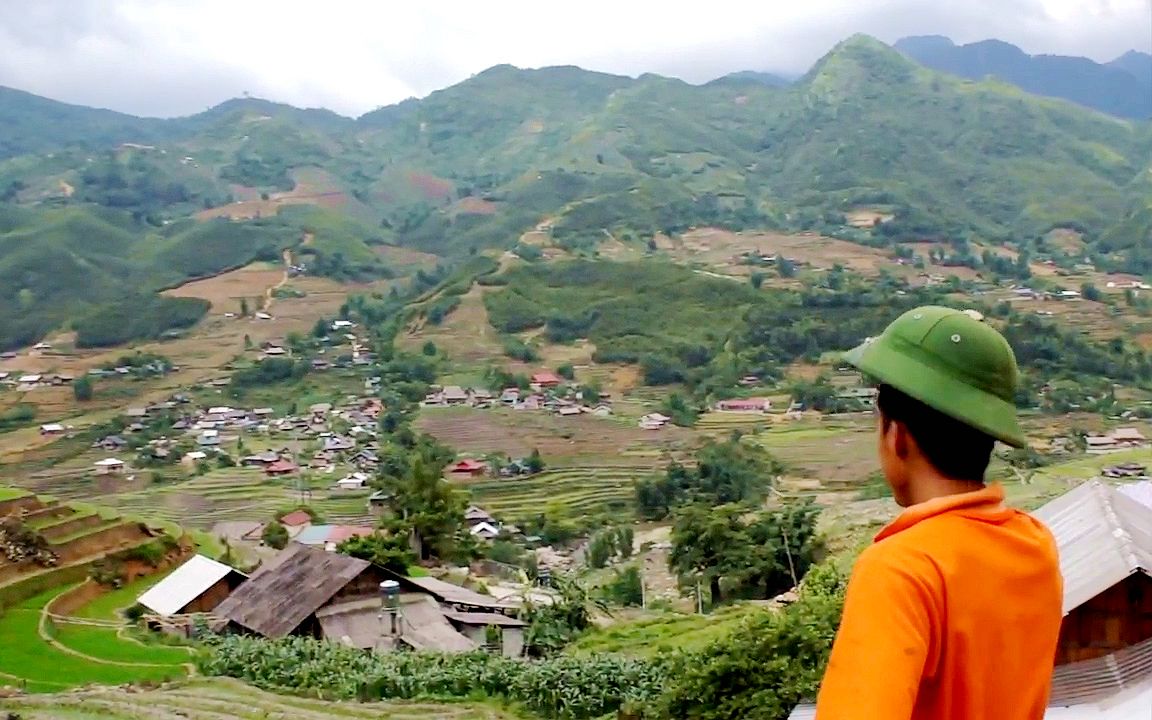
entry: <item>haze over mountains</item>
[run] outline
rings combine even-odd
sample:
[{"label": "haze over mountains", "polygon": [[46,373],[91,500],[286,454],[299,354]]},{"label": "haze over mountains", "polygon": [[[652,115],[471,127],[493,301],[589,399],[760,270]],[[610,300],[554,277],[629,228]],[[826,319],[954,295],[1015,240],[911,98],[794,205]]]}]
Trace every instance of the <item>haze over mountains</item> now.
[{"label": "haze over mountains", "polygon": [[[523,232],[547,223],[556,243],[573,251],[592,252],[608,235],[632,242],[701,225],[838,233],[869,245],[930,239],[1018,246],[1060,226],[1077,229],[1101,265],[1143,272],[1152,269],[1151,125],[1109,117],[1071,103],[1029,95],[1000,83],[974,82],[926,69],[876,39],[858,35],[838,45],[802,78],[787,86],[758,74],[739,74],[699,86],[655,75],[632,78],[561,66],[530,71],[499,65],[454,86],[355,118],[254,99],[236,99],[194,116],[161,121],[68,105],[13,90],[0,90],[0,200],[21,207],[0,217],[0,308],[9,319],[0,329],[0,346],[28,342],[59,323],[141,300],[116,294],[130,277],[135,292],[151,292],[180,278],[233,266],[298,245],[304,231],[326,228],[307,249],[316,270],[341,278],[384,272],[372,248],[388,243],[417,248],[452,262],[488,248],[514,246]],[[232,222],[223,236],[191,223],[192,214],[228,216],[233,201],[263,195],[326,207],[296,207],[275,216]],[[846,228],[844,214],[858,208],[875,208],[896,218],[873,231]],[[206,236],[236,237],[214,264],[194,250]],[[58,249],[71,280],[63,284],[39,261],[48,248]],[[100,297],[85,297],[75,288],[101,288]],[[163,257],[140,252],[163,246]]]},{"label": "haze over mountains", "polygon": [[1086,58],[1051,55],[1029,55],[1016,46],[995,39],[957,46],[951,39],[941,36],[918,36],[901,39],[894,44],[895,48],[927,67],[974,80],[993,77],[1035,94],[1064,99],[1120,117],[1147,119],[1152,116],[1152,55],[1133,50],[1108,63],[1101,64]]}]

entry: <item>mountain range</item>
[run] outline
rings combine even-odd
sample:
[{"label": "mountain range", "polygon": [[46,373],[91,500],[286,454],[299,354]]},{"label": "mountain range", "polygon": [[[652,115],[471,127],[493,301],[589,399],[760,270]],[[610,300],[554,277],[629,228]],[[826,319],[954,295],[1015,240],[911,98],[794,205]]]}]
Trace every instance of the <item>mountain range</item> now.
[{"label": "mountain range", "polygon": [[[235,266],[315,237],[310,265],[335,278],[364,277],[388,271],[378,259],[378,245],[397,244],[433,253],[450,263],[486,248],[515,246],[523,232],[545,226],[554,242],[575,252],[593,252],[608,234],[627,243],[703,225],[833,233],[875,246],[915,240],[979,241],[1022,248],[1055,227],[1082,232],[1088,252],[1120,268],[1152,271],[1152,197],[1149,193],[1152,124],[1113,118],[1067,102],[1030,95],[1001,82],[974,82],[928,69],[873,38],[857,36],[842,42],[793,84],[757,74],[738,74],[699,86],[652,74],[632,78],[563,67],[526,70],[502,64],[459,84],[354,118],[255,99],[235,99],[195,116],[169,120],[147,119],[60,103],[13,90],[0,90],[0,201],[21,210],[0,218],[0,314],[34,319],[15,329],[0,328],[0,345],[17,344],[103,308],[138,302],[115,294],[130,279],[137,292],[151,292],[180,278]],[[67,255],[70,295],[43,279],[39,252],[16,252],[28,236]],[[178,249],[231,233],[224,228],[253,228],[214,261]],[[846,228],[844,214],[864,207],[895,216],[875,229]],[[85,298],[75,288],[102,287],[100,298]],[[176,268],[164,267],[166,256],[183,258]],[[143,253],[157,242],[165,253]],[[100,269],[100,283],[85,276]]]},{"label": "mountain range", "polygon": [[944,36],[918,36],[901,39],[893,45],[896,49],[927,67],[974,80],[990,77],[1015,85],[1030,93],[1064,99],[1120,117],[1143,119],[1152,118],[1152,55],[1133,50],[1108,63],[1097,63],[1087,58],[1052,55],[1029,55],[1017,46],[998,40],[988,40],[959,46]]}]

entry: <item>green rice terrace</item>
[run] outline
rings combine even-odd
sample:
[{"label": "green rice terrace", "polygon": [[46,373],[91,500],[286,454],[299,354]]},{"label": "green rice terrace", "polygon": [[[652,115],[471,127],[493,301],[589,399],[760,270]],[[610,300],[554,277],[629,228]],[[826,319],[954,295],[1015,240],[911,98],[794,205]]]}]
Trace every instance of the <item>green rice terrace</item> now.
[{"label": "green rice terrace", "polygon": [[[207,529],[219,521],[267,517],[277,510],[296,504],[301,496],[295,479],[269,479],[260,470],[248,468],[225,468],[188,479],[156,482],[146,471],[133,478],[118,477],[108,478],[93,477],[87,471],[55,468],[31,474],[20,481],[33,488],[47,490],[63,500],[95,502],[121,513],[176,523],[189,527]],[[335,477],[324,475],[306,477],[305,486],[311,494],[310,505],[331,522],[357,522],[367,519],[366,493],[330,490]]]},{"label": "green rice terrace", "polygon": [[535,515],[550,505],[563,506],[571,515],[591,515],[607,511],[620,511],[631,507],[634,497],[634,481],[657,472],[651,465],[636,466],[601,466],[565,468],[545,471],[528,478],[487,480],[468,484],[473,501],[499,516],[517,518]]}]

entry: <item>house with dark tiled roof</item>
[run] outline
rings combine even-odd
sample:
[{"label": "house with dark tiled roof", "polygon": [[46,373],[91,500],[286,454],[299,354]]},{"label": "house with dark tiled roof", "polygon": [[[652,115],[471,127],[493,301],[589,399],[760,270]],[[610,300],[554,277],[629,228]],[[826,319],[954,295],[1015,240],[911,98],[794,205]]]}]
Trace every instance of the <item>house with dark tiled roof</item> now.
[{"label": "house with dark tiled roof", "polygon": [[[514,657],[522,652],[525,623],[514,616],[517,608],[494,598],[433,578],[408,578],[360,559],[292,543],[216,607],[213,614],[220,619],[219,625],[232,632],[278,638],[295,635],[323,638],[352,647],[380,652],[405,648],[443,652],[470,652],[482,648]],[[387,582],[395,592],[395,611],[386,612],[382,594]],[[489,627],[498,628],[499,643],[494,647],[488,645]]]}]

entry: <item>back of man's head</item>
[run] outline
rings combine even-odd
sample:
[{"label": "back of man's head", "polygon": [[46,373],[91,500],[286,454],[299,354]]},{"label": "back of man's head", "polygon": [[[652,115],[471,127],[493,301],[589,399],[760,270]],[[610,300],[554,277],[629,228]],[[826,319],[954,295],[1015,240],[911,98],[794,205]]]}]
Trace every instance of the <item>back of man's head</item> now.
[{"label": "back of man's head", "polygon": [[876,401],[885,432],[892,421],[901,423],[914,440],[925,460],[942,475],[951,479],[982,482],[989,463],[995,440],[987,434],[936,410],[889,385],[881,385]]}]

